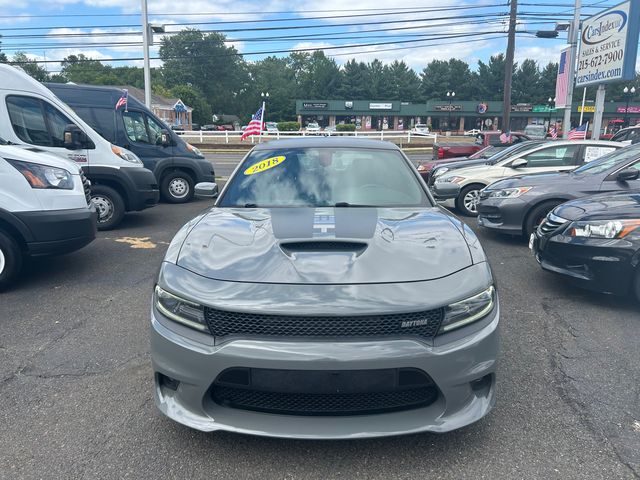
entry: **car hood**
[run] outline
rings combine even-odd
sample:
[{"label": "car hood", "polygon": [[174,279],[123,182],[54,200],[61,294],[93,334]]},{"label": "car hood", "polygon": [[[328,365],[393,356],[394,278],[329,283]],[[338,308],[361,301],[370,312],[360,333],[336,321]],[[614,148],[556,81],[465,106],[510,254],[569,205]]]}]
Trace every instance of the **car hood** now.
[{"label": "car hood", "polygon": [[636,218],[640,217],[640,191],[633,193],[626,192],[622,193],[613,193],[601,194],[570,201],[560,205],[555,209],[553,213],[558,216],[567,220],[576,220],[585,217],[596,218],[594,217],[613,218],[618,217],[625,218],[632,214]]},{"label": "car hood", "polygon": [[472,265],[473,259],[470,249],[476,245],[472,232],[466,232],[456,219],[436,207],[420,208],[215,208],[203,216],[183,238],[176,264],[201,276],[218,280],[240,282],[300,284],[349,284],[410,282],[437,279],[454,273]]},{"label": "car hood", "polygon": [[63,158],[59,156],[33,146],[27,145],[0,145],[0,156],[4,158],[12,159],[41,164],[64,169],[75,175],[79,175],[79,167],[75,162]]},{"label": "car hood", "polygon": [[547,187],[558,184],[566,185],[568,188],[574,186],[573,183],[579,180],[582,176],[576,175],[568,171],[560,172],[544,172],[525,175],[518,175],[499,180],[491,184],[488,189],[492,190],[522,186],[535,186],[539,185]]}]

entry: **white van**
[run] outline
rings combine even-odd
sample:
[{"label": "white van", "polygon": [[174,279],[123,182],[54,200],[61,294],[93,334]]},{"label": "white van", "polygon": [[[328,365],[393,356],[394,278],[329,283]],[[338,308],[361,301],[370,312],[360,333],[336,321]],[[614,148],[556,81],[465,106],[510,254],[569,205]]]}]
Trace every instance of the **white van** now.
[{"label": "white van", "polygon": [[63,254],[82,248],[95,238],[97,213],[90,200],[89,183],[82,173],[82,169],[75,163],[38,150],[34,148],[10,146],[0,138],[0,290],[8,286],[20,270],[24,256],[34,256]]},{"label": "white van", "polygon": [[138,211],[155,205],[159,199],[158,183],[152,172],[142,166],[140,159],[132,152],[108,142],[84,122],[73,110],[60,100],[47,88],[18,68],[0,64],[0,136],[10,143],[31,145],[79,164],[92,185],[91,198],[98,212],[98,229],[105,230],[115,227],[122,219],[126,211]]}]

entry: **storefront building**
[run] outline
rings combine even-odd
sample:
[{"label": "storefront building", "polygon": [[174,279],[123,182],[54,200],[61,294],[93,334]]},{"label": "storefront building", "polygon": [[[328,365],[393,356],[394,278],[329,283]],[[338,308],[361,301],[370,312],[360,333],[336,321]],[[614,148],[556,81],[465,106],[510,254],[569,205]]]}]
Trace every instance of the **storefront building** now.
[{"label": "storefront building", "polygon": [[[482,101],[430,100],[425,103],[416,103],[397,101],[359,100],[296,100],[296,113],[300,124],[304,126],[311,122],[317,122],[323,127],[344,123],[355,123],[357,130],[407,130],[420,123],[428,125],[431,130],[463,132],[474,129],[483,130],[502,129],[502,111],[503,103],[499,101],[488,102]],[[564,110],[556,110],[548,105],[541,105],[526,103],[519,103],[511,106],[511,129],[515,131],[522,130],[527,124],[539,124],[560,123],[564,115]],[[626,103],[607,102],[605,106],[603,127],[627,124],[634,125],[640,122],[640,105],[631,105],[625,114]],[[579,104],[575,103],[572,109],[572,126],[578,125],[580,115]],[[593,105],[586,104],[582,122],[593,120]]]}]

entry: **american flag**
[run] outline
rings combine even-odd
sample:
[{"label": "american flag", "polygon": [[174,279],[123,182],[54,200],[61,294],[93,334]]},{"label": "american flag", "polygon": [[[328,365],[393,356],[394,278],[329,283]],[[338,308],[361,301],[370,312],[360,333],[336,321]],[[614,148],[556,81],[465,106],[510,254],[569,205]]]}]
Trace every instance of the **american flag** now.
[{"label": "american flag", "polygon": [[263,106],[257,110],[257,112],[253,115],[252,119],[244,131],[240,139],[243,140],[249,136],[254,135],[259,135],[261,134],[263,119]]},{"label": "american flag", "polygon": [[588,122],[583,125],[577,127],[569,131],[568,135],[568,139],[570,140],[581,139],[585,139],[588,127]]},{"label": "american flag", "polygon": [[121,107],[124,106],[126,111],[127,107],[128,99],[128,90],[124,88],[122,95],[117,102],[115,106],[116,111],[117,110]]},{"label": "american flag", "polygon": [[571,61],[571,53],[569,49],[564,49],[561,53],[557,76],[556,82],[555,107],[558,108],[563,108],[566,106],[566,102],[568,90],[568,83],[569,63]]},{"label": "american flag", "polygon": [[552,139],[554,139],[554,140],[558,138],[558,134],[557,129],[555,125],[554,125],[549,129],[549,133]]}]

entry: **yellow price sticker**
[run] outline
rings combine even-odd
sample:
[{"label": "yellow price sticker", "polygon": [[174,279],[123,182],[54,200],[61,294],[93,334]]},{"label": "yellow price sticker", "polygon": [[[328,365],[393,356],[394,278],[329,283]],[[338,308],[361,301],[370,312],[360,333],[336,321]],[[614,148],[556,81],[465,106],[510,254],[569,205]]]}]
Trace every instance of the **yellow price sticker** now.
[{"label": "yellow price sticker", "polygon": [[244,175],[252,175],[256,173],[259,173],[272,168],[280,164],[286,160],[286,156],[277,156],[268,158],[257,163],[248,168],[244,171]]}]

